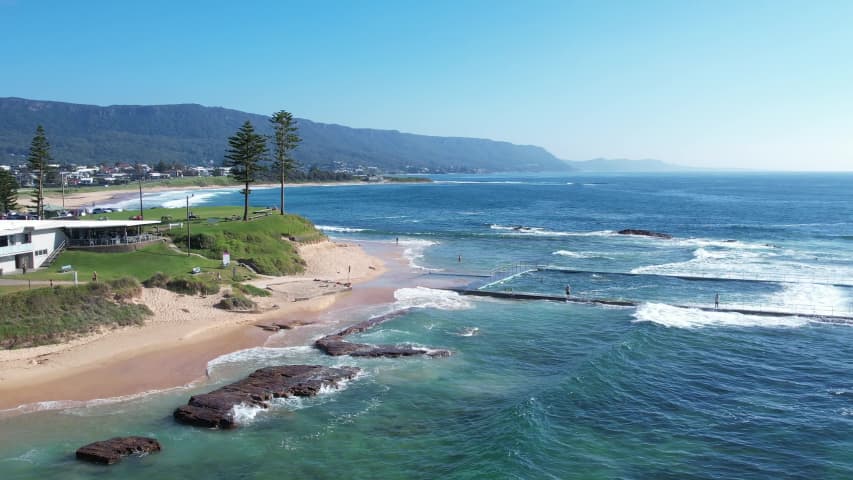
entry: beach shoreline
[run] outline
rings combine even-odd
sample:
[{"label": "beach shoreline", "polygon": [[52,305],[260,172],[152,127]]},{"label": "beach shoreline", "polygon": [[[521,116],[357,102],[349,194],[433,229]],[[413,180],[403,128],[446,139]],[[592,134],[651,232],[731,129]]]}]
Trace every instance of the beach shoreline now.
[{"label": "beach shoreline", "polygon": [[[76,192],[72,189],[67,190],[63,200],[62,195],[52,192],[45,195],[45,205],[58,207],[64,205],[65,209],[90,208],[107,205],[139,197],[139,191],[132,188],[124,188],[104,187],[104,190],[91,190],[83,192]],[[147,187],[143,185],[142,194],[148,194],[175,191],[200,192],[211,190],[239,190],[244,188],[240,185],[220,185],[198,186],[189,185],[181,186],[155,186]],[[392,184],[395,182],[379,182],[348,181],[344,182],[312,182],[285,184],[285,188],[320,187],[363,186],[371,186]],[[252,189],[266,189],[279,188],[281,184],[275,183],[261,183],[252,185]],[[22,190],[19,194],[19,205],[25,205],[29,197],[29,192]]]},{"label": "beach shoreline", "polygon": [[357,320],[334,314],[349,309],[392,303],[395,281],[386,280],[390,269],[393,277],[412,276],[411,270],[403,258],[401,249],[385,242],[371,242],[369,255],[362,246],[351,242],[328,242],[299,247],[308,266],[302,275],[283,277],[260,277],[250,282],[271,292],[271,296],[257,299],[262,313],[234,313],[212,307],[223,294],[204,297],[183,296],[161,289],[144,289],[142,300],[156,313],[142,327],[127,327],[100,333],[59,345],[0,351],[0,411],[13,414],[45,409],[45,401],[52,405],[137,396],[146,392],[166,390],[204,381],[208,362],[216,357],[247,348],[263,346],[274,333],[257,328],[257,324],[274,322],[301,325],[276,336],[276,346],[310,345],[315,336]]}]

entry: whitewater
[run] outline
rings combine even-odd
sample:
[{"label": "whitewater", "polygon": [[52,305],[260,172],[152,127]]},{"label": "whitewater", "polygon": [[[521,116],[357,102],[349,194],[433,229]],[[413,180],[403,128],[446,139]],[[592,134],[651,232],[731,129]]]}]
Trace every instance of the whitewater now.
[{"label": "whitewater", "polygon": [[[300,478],[424,478],[667,478],[722,479],[853,478],[850,368],[853,363],[853,326],[817,321],[812,315],[853,313],[853,175],[832,174],[594,175],[439,175],[434,183],[299,188],[288,192],[288,211],[306,216],[329,235],[353,242],[381,242],[399,253],[415,281],[393,285],[393,300],[372,309],[345,311],[352,323],[394,313],[397,317],[348,341],[450,349],[452,357],[391,359],[329,357],[308,346],[279,348],[271,345],[234,352],[209,361],[204,384],[87,404],[49,405],[31,413],[0,416],[0,468],[5,478],[94,478],[104,471],[74,462],[67,452],[86,442],[131,432],[154,434],[164,445],[164,452],[111,467],[123,478],[171,477],[178,470],[184,478],[271,478],[285,473]],[[237,406],[235,413],[245,426],[238,431],[224,432],[175,426],[167,414],[191,395],[228,383],[261,366],[291,363],[360,367],[363,373],[342,387],[311,399],[284,399],[265,411]],[[520,302],[468,297],[436,287],[450,277],[498,291],[531,292],[560,297],[569,284],[574,297],[637,301],[638,307],[611,308],[562,302]],[[237,205],[241,199],[235,190],[221,189],[192,196],[191,205]],[[146,195],[146,205],[185,205],[187,191]],[[774,310],[785,314],[769,316],[713,311],[716,294],[723,308]],[[672,239],[618,235],[626,227],[672,234]],[[253,205],[275,205],[277,190],[253,191]]]}]

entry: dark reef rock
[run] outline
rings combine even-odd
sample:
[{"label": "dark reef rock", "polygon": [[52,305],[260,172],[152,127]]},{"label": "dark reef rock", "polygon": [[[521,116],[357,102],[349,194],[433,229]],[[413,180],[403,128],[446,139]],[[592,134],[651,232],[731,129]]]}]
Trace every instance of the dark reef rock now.
[{"label": "dark reef rock", "polygon": [[347,342],[341,335],[330,335],[320,339],[315,342],[315,346],[330,355],[335,356],[349,355],[356,357],[398,357],[424,355],[432,357],[443,357],[450,356],[450,352],[446,350],[438,350],[419,348],[408,346],[382,345],[372,345]]},{"label": "dark reef rock", "polygon": [[671,239],[672,235],[669,234],[639,229],[624,229],[616,233],[623,235],[629,235],[646,236],[667,239]]},{"label": "dark reef rock", "polygon": [[336,368],[313,365],[268,366],[257,370],[244,379],[222,387],[209,393],[192,396],[187,405],[177,408],[173,415],[178,422],[197,426],[212,428],[234,428],[238,426],[235,421],[233,408],[239,405],[268,408],[271,399],[286,397],[305,397],[317,395],[323,386],[337,386],[341,381],[353,378],[360,370],[355,367],[344,367]]},{"label": "dark reef rock", "polygon": [[113,464],[119,462],[124,457],[132,455],[145,455],[152,452],[160,452],[161,446],[157,440],[151,438],[131,436],[132,437],[118,437],[107,440],[92,443],[79,448],[76,452],[76,459],[84,461],[105,464]]},{"label": "dark reef rock", "polygon": [[451,351],[420,348],[408,346],[382,345],[371,345],[348,342],[343,338],[349,335],[363,332],[375,326],[407,313],[410,309],[405,309],[364,321],[331,335],[321,338],[315,342],[315,346],[329,355],[336,356],[348,355],[358,357],[396,357],[426,355],[432,357],[446,357],[451,355]]}]

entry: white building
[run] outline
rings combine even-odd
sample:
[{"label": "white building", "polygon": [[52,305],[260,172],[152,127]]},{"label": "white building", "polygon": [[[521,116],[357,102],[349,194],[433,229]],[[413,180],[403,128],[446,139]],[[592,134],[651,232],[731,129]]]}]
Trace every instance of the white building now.
[{"label": "white building", "polygon": [[0,224],[0,275],[24,268],[31,269],[40,267],[57,249],[66,247],[96,250],[149,241],[152,237],[137,235],[138,227],[161,223],[157,221],[117,221],[37,220],[2,220]]}]

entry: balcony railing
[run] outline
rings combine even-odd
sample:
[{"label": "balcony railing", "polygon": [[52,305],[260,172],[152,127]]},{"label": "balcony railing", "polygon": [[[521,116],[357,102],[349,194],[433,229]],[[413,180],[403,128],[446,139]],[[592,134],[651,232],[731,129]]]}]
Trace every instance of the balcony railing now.
[{"label": "balcony railing", "polygon": [[5,256],[33,252],[34,248],[32,243],[25,243],[27,244],[8,245],[10,246],[0,247],[0,256]]},{"label": "balcony railing", "polygon": [[69,239],[67,242],[68,247],[98,247],[120,245],[143,243],[162,240],[166,237],[150,234],[143,234],[141,235],[108,237],[88,239]]}]

